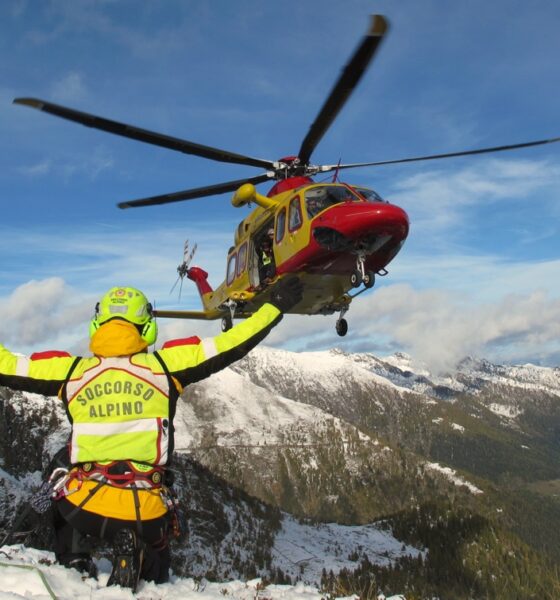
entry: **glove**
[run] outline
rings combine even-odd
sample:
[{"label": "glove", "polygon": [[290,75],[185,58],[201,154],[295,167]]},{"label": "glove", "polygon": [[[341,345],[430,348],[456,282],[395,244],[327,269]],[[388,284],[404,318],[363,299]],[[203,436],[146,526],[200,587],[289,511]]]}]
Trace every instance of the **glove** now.
[{"label": "glove", "polygon": [[270,299],[270,303],[277,307],[281,312],[287,312],[303,299],[303,285],[297,276],[294,276],[287,279],[280,280],[273,288]]}]

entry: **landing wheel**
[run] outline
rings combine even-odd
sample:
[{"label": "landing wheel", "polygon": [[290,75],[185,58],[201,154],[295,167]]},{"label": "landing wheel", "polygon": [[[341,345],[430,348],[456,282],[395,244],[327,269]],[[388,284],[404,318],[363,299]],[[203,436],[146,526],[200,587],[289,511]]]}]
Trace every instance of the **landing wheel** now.
[{"label": "landing wheel", "polygon": [[364,276],[363,279],[364,286],[369,289],[373,287],[375,282],[375,274],[371,271],[367,271]]},{"label": "landing wheel", "polygon": [[348,323],[345,318],[340,318],[342,319],[337,320],[335,327],[337,334],[342,337],[346,335],[348,330]]},{"label": "landing wheel", "polygon": [[363,280],[362,275],[360,271],[356,269],[356,270],[352,272],[350,279],[350,282],[352,286],[356,288],[360,286]]},{"label": "landing wheel", "polygon": [[232,327],[233,325],[232,320],[230,316],[227,316],[222,318],[221,323],[221,330],[224,332],[229,331]]}]

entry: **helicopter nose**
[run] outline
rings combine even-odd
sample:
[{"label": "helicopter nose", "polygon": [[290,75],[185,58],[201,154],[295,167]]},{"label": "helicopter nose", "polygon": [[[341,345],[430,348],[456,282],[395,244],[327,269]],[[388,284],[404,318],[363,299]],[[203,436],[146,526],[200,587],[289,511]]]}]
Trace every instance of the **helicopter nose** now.
[{"label": "helicopter nose", "polygon": [[335,231],[346,240],[357,241],[374,236],[390,239],[394,242],[400,242],[406,239],[409,229],[409,219],[405,211],[398,206],[387,203],[378,203],[355,202],[336,205],[325,211],[315,219],[312,226],[315,239],[321,244],[322,232],[328,230]]}]

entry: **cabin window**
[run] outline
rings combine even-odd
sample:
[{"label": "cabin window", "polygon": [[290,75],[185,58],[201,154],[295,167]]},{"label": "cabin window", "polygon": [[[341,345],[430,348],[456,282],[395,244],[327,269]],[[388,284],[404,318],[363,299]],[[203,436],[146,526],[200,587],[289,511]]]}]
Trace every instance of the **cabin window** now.
[{"label": "cabin window", "polygon": [[299,196],[295,196],[290,202],[289,209],[289,217],[288,228],[291,233],[300,227],[302,223],[302,218],[301,211],[300,200]]},{"label": "cabin window", "polygon": [[286,216],[286,211],[284,207],[277,217],[276,225],[276,229],[275,240],[277,244],[282,240],[284,236]]},{"label": "cabin window", "polygon": [[240,248],[238,252],[237,269],[237,276],[241,275],[241,273],[245,270],[247,261],[247,242],[245,242]]},{"label": "cabin window", "polygon": [[237,254],[235,253],[230,255],[228,259],[227,270],[227,276],[226,280],[228,285],[232,283],[235,277],[236,271],[236,264]]}]

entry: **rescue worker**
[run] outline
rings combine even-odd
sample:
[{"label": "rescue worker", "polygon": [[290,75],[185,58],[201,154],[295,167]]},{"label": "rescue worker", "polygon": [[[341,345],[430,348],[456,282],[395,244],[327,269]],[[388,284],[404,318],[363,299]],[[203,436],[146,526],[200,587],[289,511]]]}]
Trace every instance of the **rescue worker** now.
[{"label": "rescue worker", "polygon": [[276,269],[275,266],[273,250],[273,243],[274,231],[271,227],[267,232],[266,236],[261,243],[259,250],[259,286],[261,289],[270,284],[275,274]]},{"label": "rescue worker", "polygon": [[173,421],[177,400],[185,386],[205,378],[243,357],[260,342],[302,296],[302,285],[297,277],[280,281],[273,289],[270,300],[249,318],[214,338],[190,338],[168,342],[158,351],[148,352],[147,348],[157,340],[157,327],[151,306],[142,292],[130,287],[113,287],[96,306],[90,329],[92,356],[83,358],[59,352],[40,353],[27,357],[11,353],[0,344],[0,384],[14,389],[59,397],[64,403],[72,428],[68,449],[70,468],[58,483],[54,505],[57,560],[63,565],[74,566],[91,575],[96,570],[83,539],[90,535],[113,543],[113,569],[107,585],[117,584],[135,589],[140,577],[159,583],[168,581],[170,561],[168,541],[171,502],[165,482],[165,471],[173,451]]},{"label": "rescue worker", "polygon": [[307,191],[305,197],[307,211],[309,219],[313,218],[320,212],[326,208],[328,204],[327,193],[324,188],[314,188]]}]

